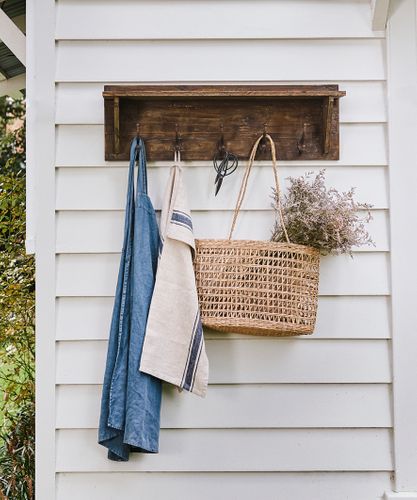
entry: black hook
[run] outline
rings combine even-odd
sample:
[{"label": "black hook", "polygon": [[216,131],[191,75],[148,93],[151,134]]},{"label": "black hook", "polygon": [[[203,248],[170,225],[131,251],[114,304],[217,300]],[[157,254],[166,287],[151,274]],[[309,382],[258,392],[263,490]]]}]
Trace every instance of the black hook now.
[{"label": "black hook", "polygon": [[140,147],[140,139],[141,141],[140,132],[140,123],[136,123],[136,143],[135,154],[137,155],[139,151]]},{"label": "black hook", "polygon": [[219,139],[217,148],[221,158],[223,158],[226,152],[226,149],[224,141],[224,126],[222,122],[220,125],[221,134],[220,139]]},{"label": "black hook", "polygon": [[234,172],[238,166],[238,157],[234,154],[228,151],[224,139],[224,127],[222,122],[220,125],[221,136],[217,144],[217,152],[215,152],[213,160],[213,165],[215,169],[217,174],[215,180],[215,195],[217,195],[222,185],[224,177],[228,176]]},{"label": "black hook", "polygon": [[178,128],[178,123],[176,123],[175,126],[175,132],[176,130],[175,136],[174,151],[179,152],[180,152],[182,148],[181,145],[182,140],[179,134]]},{"label": "black hook", "polygon": [[298,153],[301,155],[306,149],[306,141],[307,129],[308,125],[305,121],[303,124],[303,130],[299,140],[297,141],[297,145]]},{"label": "black hook", "polygon": [[261,138],[260,144],[261,152],[263,153],[266,151],[267,143],[266,137],[268,132],[267,131],[267,123],[264,123],[263,129],[262,140]]}]

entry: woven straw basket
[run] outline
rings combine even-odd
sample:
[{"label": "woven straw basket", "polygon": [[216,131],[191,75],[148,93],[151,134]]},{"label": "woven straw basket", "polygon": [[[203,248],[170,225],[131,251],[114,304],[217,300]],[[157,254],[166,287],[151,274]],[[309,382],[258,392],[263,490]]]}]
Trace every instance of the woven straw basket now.
[{"label": "woven straw basket", "polygon": [[[317,309],[320,255],[318,250],[311,247],[290,243],[284,224],[281,208],[278,200],[278,210],[287,243],[281,243],[266,241],[242,240],[232,240],[233,232],[246,190],[249,175],[262,135],[254,144],[243,179],[228,239],[219,240],[207,239],[196,240],[195,270],[202,322],[205,326],[219,331],[258,335],[281,336],[312,334],[314,329]],[[265,134],[271,146],[272,162],[277,193],[280,193],[276,161],[275,146],[270,136]]]}]

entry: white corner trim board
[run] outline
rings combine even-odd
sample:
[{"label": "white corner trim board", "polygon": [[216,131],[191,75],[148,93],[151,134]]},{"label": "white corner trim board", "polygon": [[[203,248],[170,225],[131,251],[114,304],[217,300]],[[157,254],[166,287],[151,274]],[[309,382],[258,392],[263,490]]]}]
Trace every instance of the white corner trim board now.
[{"label": "white corner trim board", "polygon": [[27,2],[27,30],[29,61],[27,72],[28,79],[27,98],[27,125],[28,191],[31,195],[29,210],[37,209],[30,215],[36,219],[36,327],[36,499],[55,499],[55,382],[55,235],[55,127],[54,123],[55,109],[54,96],[55,92],[54,73],[55,44],[54,40],[55,0],[39,0],[35,2]]},{"label": "white corner trim board", "polygon": [[414,166],[417,162],[417,148],[415,140],[417,133],[417,116],[411,111],[417,109],[417,31],[416,4],[415,0],[392,0],[387,32],[387,42],[389,137],[390,214],[391,224],[391,264],[393,395],[395,472],[395,489],[399,492],[417,491],[417,365],[415,361],[417,357],[417,338],[414,331],[417,320],[417,310],[415,306],[415,281],[417,273],[415,269],[410,270],[409,263],[414,259],[417,237],[415,232],[404,231],[404,227],[412,227],[415,222],[415,188],[417,181],[417,172]]}]

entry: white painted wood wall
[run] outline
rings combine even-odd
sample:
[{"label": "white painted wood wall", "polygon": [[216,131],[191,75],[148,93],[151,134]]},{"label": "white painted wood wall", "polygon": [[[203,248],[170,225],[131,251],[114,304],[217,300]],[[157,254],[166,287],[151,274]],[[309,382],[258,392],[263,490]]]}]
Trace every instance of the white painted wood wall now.
[{"label": "white painted wood wall", "polygon": [[[372,31],[369,1],[275,0],[140,0],[59,0],[56,4],[55,47],[56,311],[56,499],[101,500],[128,498],[160,500],[217,499],[374,500],[391,490],[393,462],[391,398],[389,194],[387,140],[385,33]],[[96,444],[99,404],[111,310],[120,252],[127,169],[126,162],[104,162],[103,102],[101,92],[105,83],[338,83],[348,94],[341,101],[341,156],[336,162],[281,162],[281,178],[327,167],[328,183],[342,190],[357,185],[357,199],[374,204],[370,230],[377,246],[356,250],[353,257],[323,258],[318,325],[315,335],[309,338],[277,339],[222,335],[206,331],[211,383],[206,401],[166,388],[163,401],[160,455],[134,456],[126,464],[107,461],[105,449]],[[226,181],[217,199],[213,195],[213,171],[208,161],[185,165],[186,177],[197,237],[225,237],[238,188],[238,177]],[[237,237],[268,238],[273,219],[270,203],[271,172],[265,163],[255,167]],[[149,164],[150,195],[159,209],[169,163]]]}]

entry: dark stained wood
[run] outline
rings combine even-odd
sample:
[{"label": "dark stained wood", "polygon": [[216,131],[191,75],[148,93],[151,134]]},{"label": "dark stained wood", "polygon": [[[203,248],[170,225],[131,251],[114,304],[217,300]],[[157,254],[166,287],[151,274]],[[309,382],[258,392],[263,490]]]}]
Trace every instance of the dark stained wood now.
[{"label": "dark stained wood", "polygon": [[113,133],[114,137],[114,151],[117,155],[120,151],[120,122],[119,97],[115,96],[113,100],[113,113],[114,129]]},{"label": "dark stained wood", "polygon": [[324,96],[342,97],[347,93],[344,91],[339,91],[337,85],[330,84],[328,85],[144,85],[140,86],[134,85],[105,85],[103,93],[103,97],[112,97],[116,96],[125,97],[220,97],[243,97],[248,96],[257,97],[304,97]]},{"label": "dark stained wood", "polygon": [[[129,145],[136,132],[136,124],[140,122],[140,133],[146,143],[148,160],[172,160],[176,126],[182,141],[182,159],[187,160],[209,160],[213,157],[223,124],[225,142],[228,148],[242,159],[246,159],[255,140],[263,132],[265,123],[268,131],[276,143],[278,159],[285,160],[335,160],[339,158],[339,98],[346,94],[335,85],[309,86],[305,85],[289,86],[230,86],[111,86],[104,87],[105,117],[105,160],[127,160],[129,155]],[[268,151],[259,154],[258,159],[269,158]],[[118,113],[114,107],[118,100]]]},{"label": "dark stained wood", "polygon": [[323,123],[324,135],[323,142],[324,144],[323,149],[323,153],[326,154],[328,153],[330,146],[332,127],[332,120],[334,101],[334,96],[324,98],[323,111]]}]

